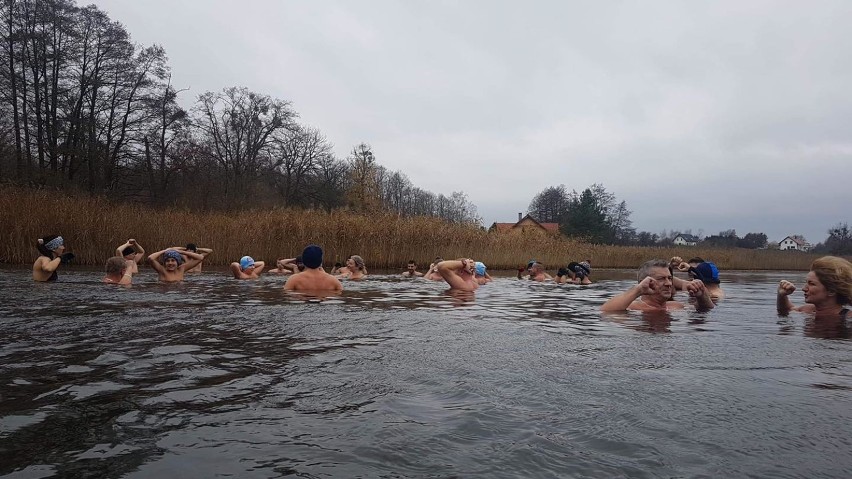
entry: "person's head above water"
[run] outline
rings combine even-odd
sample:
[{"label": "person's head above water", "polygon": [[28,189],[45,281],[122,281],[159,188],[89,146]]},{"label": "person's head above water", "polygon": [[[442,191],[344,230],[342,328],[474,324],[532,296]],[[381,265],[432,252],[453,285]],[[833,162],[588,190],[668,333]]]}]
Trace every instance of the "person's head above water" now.
[{"label": "person's head above water", "polygon": [[64,240],[62,236],[56,235],[49,235],[37,240],[36,246],[40,254],[47,257],[52,258],[56,255],[61,255],[64,250]]},{"label": "person's head above water", "polygon": [[131,258],[126,258],[129,256],[134,256],[136,253],[135,249],[131,246],[128,246],[121,251],[122,255],[126,259],[133,259]]},{"label": "person's head above water", "polygon": [[474,264],[474,268],[476,276],[485,276],[486,272],[486,268],[487,269],[485,264],[481,262],[475,262]]},{"label": "person's head above water", "polygon": [[244,256],[239,260],[240,270],[244,271],[250,268],[254,268],[255,262],[253,258],[249,256]]},{"label": "person's head above water", "polygon": [[105,265],[105,271],[107,275],[119,275],[123,274],[126,270],[127,264],[124,258],[116,256],[108,259]]},{"label": "person's head above water", "polygon": [[174,266],[176,267],[181,265],[184,261],[183,256],[179,252],[175,250],[169,249],[162,254],[163,264],[168,267],[170,263],[170,259],[174,261]]},{"label": "person's head above water", "polygon": [[197,252],[197,245],[194,243],[188,243],[185,248],[187,251],[196,252]]},{"label": "person's head above water", "polygon": [[[839,305],[849,305],[852,300],[852,263],[842,258],[834,256],[825,256],[815,260],[811,265],[810,270],[823,286],[827,296],[835,296],[836,300]],[[810,302],[807,297],[816,293],[807,290],[806,295],[806,301]]]},{"label": "person's head above water", "polygon": [[357,255],[351,255],[350,259],[354,265],[359,271],[363,271],[365,268],[365,262],[363,258],[361,256]]},{"label": "person's head above water", "polygon": [[322,266],[323,256],[323,251],[320,246],[311,244],[305,248],[301,256],[301,263],[307,268],[316,269]]},{"label": "person's head above water", "polygon": [[714,263],[710,262],[700,262],[699,264],[689,270],[691,275],[700,280],[706,284],[719,284],[720,282],[718,269]]}]

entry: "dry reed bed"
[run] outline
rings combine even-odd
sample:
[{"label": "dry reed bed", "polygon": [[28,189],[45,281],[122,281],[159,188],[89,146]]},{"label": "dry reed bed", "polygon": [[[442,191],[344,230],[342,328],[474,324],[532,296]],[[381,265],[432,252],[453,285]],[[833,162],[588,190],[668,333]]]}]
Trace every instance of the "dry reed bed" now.
[{"label": "dry reed bed", "polygon": [[76,254],[78,264],[99,265],[112,255],[116,247],[132,237],[145,247],[147,253],[192,242],[215,250],[206,263],[220,265],[235,261],[247,254],[270,263],[277,258],[295,256],[309,243],[320,244],[326,252],[326,263],[343,262],[351,253],[365,257],[369,268],[402,268],[410,258],[427,265],[435,256],[450,258],[466,256],[485,262],[492,269],[513,269],[534,258],[554,269],[571,261],[591,259],[594,267],[633,268],[647,259],[700,256],[713,260],[723,269],[761,269],[806,270],[815,256],[801,253],[766,250],[628,247],[593,245],[535,232],[511,234],[491,234],[479,228],[449,224],[434,218],[408,218],[382,213],[364,215],[342,210],[331,211],[280,209],[226,213],[195,213],[181,208],[155,209],[134,204],[117,203],[98,197],[2,186],[0,192],[0,262],[18,264],[32,262],[37,255],[34,243],[39,236],[57,233],[63,235],[69,250]]}]

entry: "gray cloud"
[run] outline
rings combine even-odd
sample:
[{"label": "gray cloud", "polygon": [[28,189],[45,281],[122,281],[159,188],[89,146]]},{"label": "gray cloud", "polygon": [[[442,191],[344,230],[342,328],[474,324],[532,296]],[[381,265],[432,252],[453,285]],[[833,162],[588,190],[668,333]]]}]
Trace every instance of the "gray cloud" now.
[{"label": "gray cloud", "polygon": [[94,3],[126,25],[137,42],[163,44],[170,56],[174,83],[194,94],[240,84],[293,102],[303,121],[323,130],[343,157],[360,141],[371,143],[380,164],[404,171],[416,185],[437,192],[466,191],[487,223],[512,220],[544,186],[563,184],[578,190],[598,181],[630,205],[636,228],[653,231],[690,228],[710,234],[729,228],[766,233],[773,239],[800,232],[813,242],[824,240],[826,229],[838,221],[852,221],[849,214],[852,99],[846,92],[852,81],[852,3],[843,1],[797,2],[411,2],[145,1],[99,0]]}]

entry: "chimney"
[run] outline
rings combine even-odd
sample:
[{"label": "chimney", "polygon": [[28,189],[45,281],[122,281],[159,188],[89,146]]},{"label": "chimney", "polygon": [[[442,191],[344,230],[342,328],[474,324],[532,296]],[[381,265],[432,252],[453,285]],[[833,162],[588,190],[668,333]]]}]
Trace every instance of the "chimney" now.
[{"label": "chimney", "polygon": [[518,214],[518,221],[520,222],[522,218],[522,214],[520,211]]}]

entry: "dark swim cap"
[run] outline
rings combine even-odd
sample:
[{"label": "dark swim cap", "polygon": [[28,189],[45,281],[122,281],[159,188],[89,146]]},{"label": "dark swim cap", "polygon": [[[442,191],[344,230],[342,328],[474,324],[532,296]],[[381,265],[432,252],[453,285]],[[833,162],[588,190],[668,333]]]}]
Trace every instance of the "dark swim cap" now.
[{"label": "dark swim cap", "polygon": [[126,256],[131,254],[135,254],[135,249],[132,247],[128,246],[122,250],[122,256]]},{"label": "dark swim cap", "polygon": [[705,283],[716,284],[720,284],[719,276],[719,272],[715,264],[711,262],[703,262],[692,269],[696,277]]},{"label": "dark swim cap", "polygon": [[321,267],[323,259],[323,252],[320,246],[316,245],[308,245],[304,250],[302,254],[302,261],[305,266],[313,269]]}]

